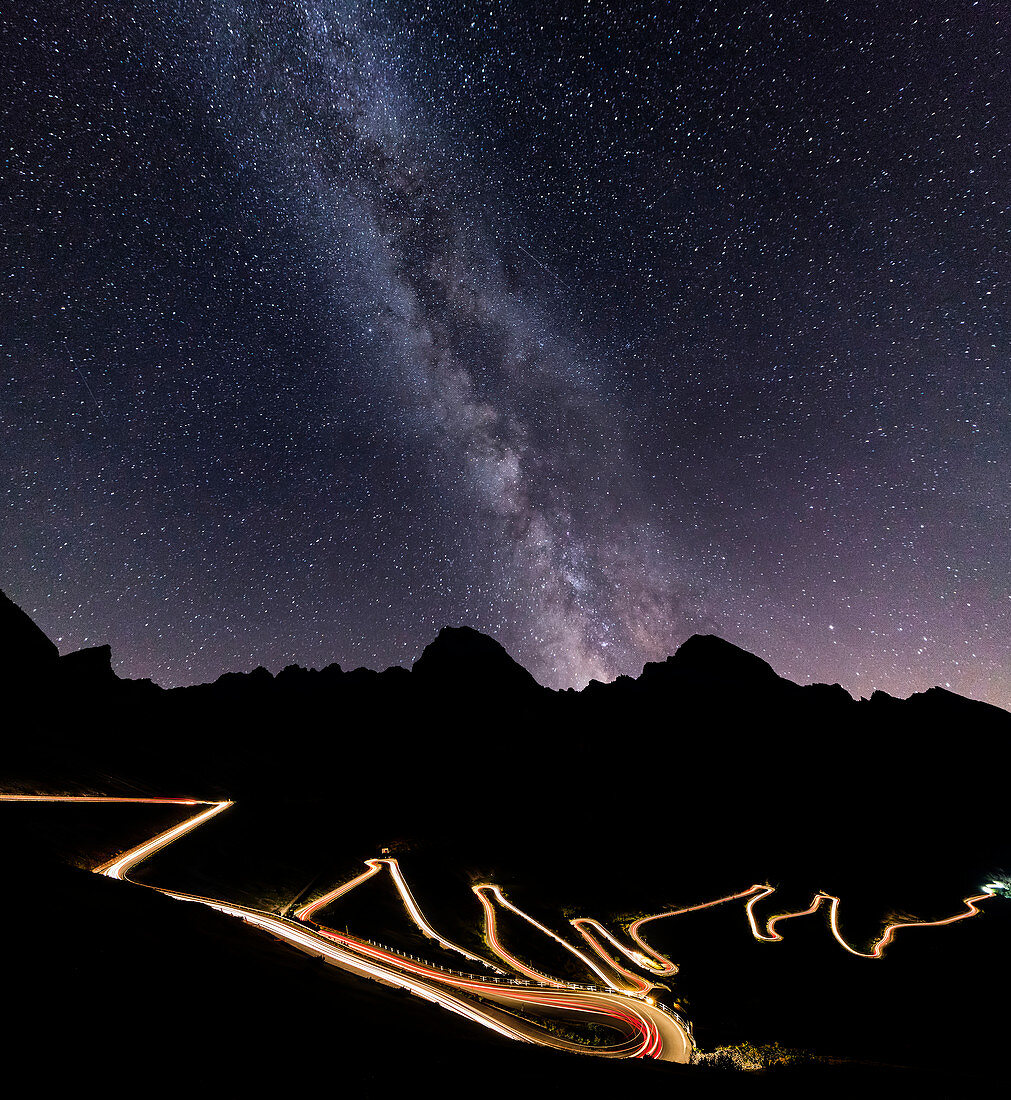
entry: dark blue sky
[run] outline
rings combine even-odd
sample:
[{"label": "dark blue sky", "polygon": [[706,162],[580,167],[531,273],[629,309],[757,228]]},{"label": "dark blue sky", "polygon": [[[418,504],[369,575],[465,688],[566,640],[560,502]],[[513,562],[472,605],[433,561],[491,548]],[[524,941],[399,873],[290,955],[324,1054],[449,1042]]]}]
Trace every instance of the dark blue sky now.
[{"label": "dark blue sky", "polygon": [[5,14],[1,307],[4,514],[0,583],[66,649],[109,640],[121,674],[185,684],[254,665],[410,663],[441,625],[466,623],[494,634],[543,681],[557,687],[639,670],[696,631],[714,631],[762,655],[790,677],[905,694],[936,683],[1011,706],[1009,547],[1007,37],[999,3],[921,4],[224,3],[40,4]]}]

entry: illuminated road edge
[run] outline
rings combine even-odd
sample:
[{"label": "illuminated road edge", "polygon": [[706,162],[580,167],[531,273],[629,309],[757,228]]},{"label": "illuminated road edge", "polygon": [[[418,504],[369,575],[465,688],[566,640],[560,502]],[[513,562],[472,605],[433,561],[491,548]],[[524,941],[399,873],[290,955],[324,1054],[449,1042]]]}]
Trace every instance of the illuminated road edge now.
[{"label": "illuminated road edge", "polygon": [[[408,991],[510,1039],[606,1057],[630,1058],[643,1057],[679,1062],[689,1062],[694,1046],[689,1025],[677,1014],[655,1000],[651,991],[669,988],[649,979],[674,976],[679,967],[648,944],[641,933],[647,923],[741,901],[750,931],[759,943],[782,942],[777,924],[827,909],[827,925],[833,937],[849,953],[860,958],[880,959],[900,929],[947,926],[980,914],[979,903],[1011,892],[1008,882],[987,883],[978,894],[962,899],[966,910],[941,920],[892,920],[865,952],[847,943],[839,928],[839,897],[818,891],[804,910],[777,912],[760,922],[754,907],[774,894],[775,888],[765,883],[716,899],[639,918],[626,927],[631,944],[624,944],[599,922],[588,917],[568,921],[583,939],[595,958],[570,943],[511,902],[497,885],[486,883],[471,887],[483,908],[485,941],[505,969],[442,936],[425,918],[395,858],[367,859],[365,872],[294,910],[293,919],[260,910],[154,886],[147,887],[179,901],[200,903],[250,924],[301,950],[317,956],[345,971]],[[315,915],[383,871],[389,875],[411,921],[426,938],[493,973],[491,977],[447,969],[316,923]],[[1,801],[154,804],[202,808],[186,820],[94,868],[95,873],[127,882],[134,867],[231,807],[233,802],[160,797],[55,796],[0,794]],[[510,952],[499,936],[497,908],[510,912],[569,953],[594,977],[595,985],[581,985],[544,975]],[[620,1037],[588,1046],[548,1030],[547,1018],[604,1025]],[[637,973],[617,960],[619,956],[643,973]]]}]

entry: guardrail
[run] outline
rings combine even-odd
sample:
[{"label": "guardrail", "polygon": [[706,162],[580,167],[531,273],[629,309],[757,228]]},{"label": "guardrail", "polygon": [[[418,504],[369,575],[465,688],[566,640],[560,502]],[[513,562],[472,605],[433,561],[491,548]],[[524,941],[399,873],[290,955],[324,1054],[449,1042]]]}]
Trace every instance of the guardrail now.
[{"label": "guardrail", "polygon": [[[478,975],[438,965],[429,960],[406,952],[402,952],[364,936],[347,937],[348,939],[360,941],[402,959],[409,959],[444,974],[476,981],[493,981],[497,984],[504,985],[553,989],[560,988],[549,983],[538,982],[528,979],[520,979],[503,976],[492,979],[485,979]],[[564,982],[564,988],[603,993],[614,992],[595,985],[568,982]],[[280,917],[284,922],[289,923],[303,931],[317,931],[305,923],[288,917]],[[353,948],[353,942],[343,946]]]},{"label": "guardrail", "polygon": [[[440,973],[479,982],[485,981],[496,984],[527,988],[531,987],[550,990],[561,989],[571,989],[604,994],[610,994],[617,991],[590,984],[565,982],[558,986],[532,980],[498,976],[490,978],[438,965],[425,958],[397,950],[364,936],[347,936],[349,940],[362,942],[401,959],[408,960],[421,964]],[[278,918],[303,931],[310,931],[328,938],[316,929],[301,921],[288,917]],[[690,1025],[677,1013],[662,1005],[667,1013],[673,1013],[682,1024],[690,1029]],[[353,950],[354,942],[342,945]],[[486,963],[490,968],[493,964]],[[689,1037],[693,1039],[689,1031]]]},{"label": "guardrail", "polygon": [[[559,988],[553,984],[524,979],[512,978],[504,976],[491,979],[485,979],[478,975],[438,965],[424,958],[405,952],[401,952],[363,936],[348,937],[360,941],[402,959],[408,959],[426,966],[441,973],[478,981],[494,981],[495,984],[552,989]],[[598,986],[569,982],[563,982],[565,988],[604,993],[613,992]],[[345,946],[354,947],[353,943]]]}]

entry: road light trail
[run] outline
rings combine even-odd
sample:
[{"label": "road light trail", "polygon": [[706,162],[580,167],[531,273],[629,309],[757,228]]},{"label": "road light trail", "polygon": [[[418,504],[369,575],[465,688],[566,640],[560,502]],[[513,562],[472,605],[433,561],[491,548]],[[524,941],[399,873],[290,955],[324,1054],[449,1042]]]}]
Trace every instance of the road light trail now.
[{"label": "road light trail", "polygon": [[[329,937],[288,920],[260,911],[222,903],[206,902],[218,911],[241,919],[303,950],[322,956],[345,970],[408,990],[430,1001],[494,1030],[508,1038],[527,1040],[527,1036],[515,1028],[505,1025],[491,1014],[463,999],[436,988],[405,973],[402,967],[387,967],[360,957],[343,945],[344,938],[333,936]],[[186,895],[172,895],[180,900],[199,900]],[[355,942],[347,936],[347,943]]]},{"label": "road light trail", "polygon": [[114,879],[125,880],[127,873],[140,863],[233,805],[230,800],[211,804],[209,808],[181,824],[162,833],[98,867],[94,868],[94,872]]},{"label": "road light trail", "polygon": [[[554,988],[539,991],[501,980],[454,974],[415,960],[408,960],[387,949],[328,930],[316,930],[273,913],[136,882],[180,902],[202,904],[253,925],[302,950],[309,951],[350,972],[402,988],[507,1038],[607,1057],[646,1057],[683,1062],[689,1060],[693,1045],[688,1028],[678,1016],[649,999],[637,1000],[619,991],[589,989],[547,979]],[[207,808],[93,869],[116,880],[133,882],[128,875],[137,865],[228,809],[233,802],[159,797],[0,795],[0,801],[108,803],[142,803]],[[395,860],[369,860],[369,870],[297,911],[303,923],[316,910],[345,894],[387,866],[408,911],[424,934],[486,966],[492,965],[440,936],[424,917]],[[620,1041],[589,1047],[549,1032],[535,1022],[514,1015],[518,1009],[580,1020],[602,1020],[625,1036]],[[551,932],[528,917],[531,922],[552,936]]]},{"label": "road light trail", "polygon": [[311,919],[314,913],[342,897],[364,882],[375,876],[381,869],[378,861],[369,859],[366,863],[369,869],[346,883],[335,888],[314,901],[295,910],[293,914],[294,918],[304,922]]},{"label": "road light trail", "polygon": [[470,952],[441,935],[429,922],[418,905],[403,875],[395,858],[366,859],[369,870],[295,911],[294,918],[304,921],[311,919],[314,913],[334,902],[377,874],[385,866],[391,877],[411,920],[425,936],[436,941],[442,948],[456,952],[470,960],[501,974],[501,970],[487,960]]},{"label": "road light trail", "polygon": [[755,884],[749,890],[692,906],[641,918],[629,927],[629,934],[655,959],[675,968],[664,973],[676,973],[676,966],[657,954],[638,934],[638,929],[645,923],[704,909],[729,902],[749,898],[744,910],[752,936],[761,943],[783,942],[783,935],[774,928],[782,921],[813,915],[828,901],[828,926],[833,938],[849,953],[859,958],[882,959],[887,946],[892,942],[897,932],[909,928],[941,927],[954,924],[982,913],[977,904],[993,899],[1004,886],[1001,882],[982,887],[983,893],[962,899],[967,911],[937,920],[910,919],[890,922],[868,951],[861,951],[852,946],[843,936],[839,927],[840,897],[820,891],[814,895],[807,909],[777,913],[766,919],[763,931],[753,909],[757,904],[775,893],[775,888],[765,884]]},{"label": "road light trail", "polygon": [[662,976],[670,976],[677,973],[678,967],[672,961],[655,951],[641,936],[639,931],[643,925],[658,920],[678,916],[749,897],[760,891],[771,892],[772,888],[764,884],[754,884],[747,890],[709,901],[675,910],[668,911],[640,918],[629,925],[628,932],[646,955],[657,964],[656,973]]},{"label": "road light trail", "polygon": [[500,969],[481,957],[477,956],[442,936],[430,925],[417,904],[395,858],[387,858],[379,861],[386,864],[404,904],[416,925],[426,936],[437,941],[441,947],[454,951],[471,960],[494,970],[499,973],[503,973]]},{"label": "road light trail", "polygon": [[[541,985],[542,989],[501,977],[503,971],[437,933],[422,912],[395,859],[366,860],[367,871],[295,911],[296,921],[264,911],[155,886],[148,887],[179,901],[202,904],[253,925],[302,950],[309,951],[350,972],[399,987],[511,1039],[608,1057],[645,1057],[688,1062],[693,1046],[689,1028],[679,1017],[646,994],[657,985],[622,967],[603,947],[601,940],[652,977],[676,974],[678,966],[652,948],[639,933],[644,924],[746,899],[745,914],[753,937],[760,942],[782,942],[778,922],[814,914],[827,902],[830,933],[845,950],[856,957],[880,959],[898,931],[913,927],[942,927],[982,914],[978,905],[1011,889],[1006,883],[988,883],[979,894],[962,899],[966,911],[941,919],[891,921],[868,951],[857,950],[844,939],[839,928],[839,897],[819,891],[805,910],[775,913],[760,926],[754,907],[776,892],[769,884],[753,884],[750,889],[694,905],[637,919],[627,929],[640,950],[627,947],[597,921],[582,917],[569,921],[609,969],[605,969],[507,899],[499,887],[488,883],[472,887],[484,909],[487,941],[506,964]],[[333,930],[306,926],[312,915],[379,873],[385,866],[409,915],[423,935],[499,973],[498,979],[462,974],[395,953],[389,949]],[[128,803],[206,808],[95,868],[95,872],[124,882],[137,865],[230,808],[233,802],[163,797],[134,797],[0,794],[0,802]],[[609,988],[579,987],[542,974],[509,953],[497,937],[495,910],[487,894],[549,938],[564,947]],[[536,1022],[515,1013],[561,1014],[565,1019],[602,1020],[624,1038],[590,1047],[548,1032]],[[618,974],[631,988],[622,987],[611,975]]]},{"label": "road light trail", "polygon": [[[398,972],[437,982],[488,1000],[524,1007],[563,1008],[572,1013],[603,1017],[631,1028],[639,1034],[639,1040],[630,1040],[595,1051],[605,1056],[645,1056],[647,1051],[661,1049],[664,1031],[676,1048],[684,1049],[688,1040],[686,1029],[680,1020],[649,1002],[631,1002],[626,997],[602,990],[578,991],[574,1000],[572,987],[537,990],[524,986],[505,984],[499,980],[450,973],[419,960],[405,959],[384,947],[324,928],[322,934],[340,944],[375,960],[398,967]],[[587,1050],[582,1044],[570,1043],[566,1049]]]},{"label": "road light trail", "polygon": [[645,993],[656,987],[656,983],[651,982],[630,971],[617,962],[604,948],[597,936],[599,935],[643,970],[656,971],[658,964],[642,953],[628,950],[599,922],[590,918],[575,918],[569,922],[580,934],[588,944],[609,966],[629,983],[629,990]]},{"label": "road light trail", "polygon": [[754,910],[756,904],[775,893],[775,888],[767,885],[763,890],[753,895],[745,906],[745,911],[753,936],[763,942],[774,942],[782,939],[781,935],[773,931],[773,926],[777,921],[812,914],[817,910],[821,903],[822,894],[817,895],[811,906],[806,910],[794,912],[785,912],[774,916],[766,922],[766,932],[760,932]]},{"label": "road light trail", "polygon": [[[506,898],[499,886],[492,884],[483,884],[472,887],[473,892],[484,902],[486,915],[490,910],[490,906],[485,902],[484,891],[490,892],[501,905],[516,914],[543,934],[552,939],[572,954],[592,972],[596,974],[608,987],[616,991],[622,990],[621,986],[614,982],[613,978],[600,968],[582,952],[535,919]],[[496,951],[500,951],[501,945],[496,935],[493,945]]]},{"label": "road light trail", "polygon": [[277,917],[257,911],[219,904],[214,906],[218,910],[240,918],[296,946],[313,953],[319,953],[342,968],[379,981],[405,989],[492,1029],[509,1038],[526,1040],[527,1036],[515,1028],[503,1023],[494,1016],[460,997],[434,987],[430,984],[411,976],[406,967],[390,952],[391,966],[384,966],[379,962],[360,957],[355,950],[347,949],[352,945],[359,950],[369,945],[359,944],[351,937],[344,937],[309,930]]},{"label": "road light trail", "polygon": [[233,805],[231,801],[212,802],[203,800],[159,797],[51,796],[0,794],[0,801],[80,803],[117,803],[186,806],[209,806],[206,810],[94,868],[93,872],[115,879],[125,880],[128,871],[146,859]]},{"label": "road light trail", "polygon": [[501,959],[513,970],[537,982],[560,987],[563,983],[534,969],[510,953],[498,937],[496,913],[493,906],[484,893],[486,886],[475,886],[471,888],[483,907],[486,938],[493,951]]},{"label": "road light trail", "polygon": [[187,799],[167,796],[147,797],[134,796],[130,797],[82,795],[49,795],[0,793],[0,801],[52,803],[127,803],[173,805],[180,806],[215,805],[220,803],[207,800]]},{"label": "road light trail", "polygon": [[933,921],[915,920],[893,922],[887,925],[882,935],[873,945],[870,952],[861,952],[852,947],[841,934],[838,925],[838,912],[840,898],[830,895],[821,895],[822,899],[828,899],[830,903],[829,914],[829,925],[833,936],[845,950],[858,957],[867,958],[882,958],[885,949],[892,941],[897,932],[906,928],[921,927],[939,927],[953,924],[981,913],[976,903],[992,899],[993,894],[988,891],[981,894],[964,898],[963,903],[966,907],[966,911],[949,917]]}]

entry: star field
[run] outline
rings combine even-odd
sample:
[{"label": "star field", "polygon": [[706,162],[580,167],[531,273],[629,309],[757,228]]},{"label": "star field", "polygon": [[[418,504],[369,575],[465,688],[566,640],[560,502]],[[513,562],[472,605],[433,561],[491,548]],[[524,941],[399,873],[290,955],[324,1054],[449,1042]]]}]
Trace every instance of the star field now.
[{"label": "star field", "polygon": [[0,335],[1,584],[65,650],[109,641],[120,673],[180,685],[255,665],[409,664],[442,625],[465,623],[494,635],[544,683],[562,687],[639,671],[697,631],[714,632],[767,658],[782,675],[904,695],[936,684],[1011,707],[1008,253],[1008,42],[1003,4],[339,2],[90,2],[5,12]]}]

